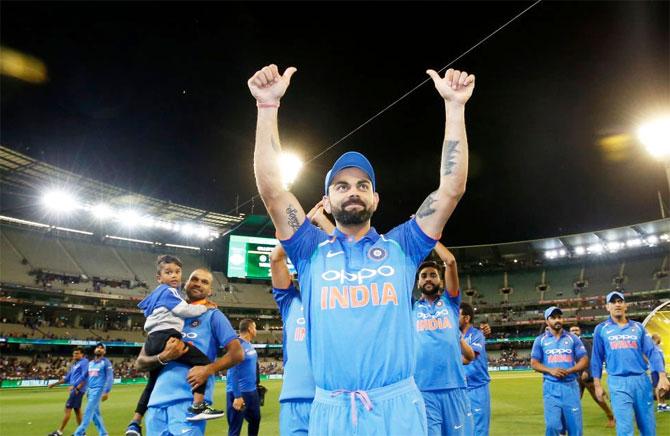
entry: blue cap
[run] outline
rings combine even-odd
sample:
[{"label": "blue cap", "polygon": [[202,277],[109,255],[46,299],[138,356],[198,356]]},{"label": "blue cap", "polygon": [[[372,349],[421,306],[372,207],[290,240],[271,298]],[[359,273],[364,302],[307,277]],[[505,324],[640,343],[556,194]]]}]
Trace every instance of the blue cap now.
[{"label": "blue cap", "polygon": [[557,312],[562,315],[563,313],[561,309],[556,306],[551,306],[544,311],[544,316],[545,320],[549,318],[551,316],[556,312]]},{"label": "blue cap", "polygon": [[351,151],[343,154],[337,159],[333,166],[328,172],[325,179],[325,195],[328,195],[328,188],[337,173],[344,169],[353,167],[362,170],[369,178],[372,184],[373,191],[376,191],[376,185],[374,169],[368,159],[362,154],[358,152]]},{"label": "blue cap", "polygon": [[104,343],[100,342],[97,343],[95,348],[99,347],[100,346],[104,349],[106,350],[106,345]]},{"label": "blue cap", "polygon": [[611,291],[606,297],[606,302],[609,303],[616,297],[620,298],[621,300],[625,301],[623,293],[616,291]]}]

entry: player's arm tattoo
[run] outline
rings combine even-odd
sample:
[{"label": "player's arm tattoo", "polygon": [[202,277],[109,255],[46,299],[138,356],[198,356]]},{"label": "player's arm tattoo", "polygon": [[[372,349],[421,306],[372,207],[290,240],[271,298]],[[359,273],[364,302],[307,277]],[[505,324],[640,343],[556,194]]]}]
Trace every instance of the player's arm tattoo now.
[{"label": "player's arm tattoo", "polygon": [[437,201],[435,197],[436,191],[434,191],[427,197],[419,208],[416,214],[417,218],[424,218],[433,214],[436,210],[431,206]]},{"label": "player's arm tattoo", "polygon": [[289,204],[286,210],[286,212],[288,219],[288,224],[294,231],[298,230],[300,226],[299,221],[297,215],[297,209],[290,204]]},{"label": "player's arm tattoo", "polygon": [[458,140],[446,140],[443,144],[441,163],[441,172],[443,176],[447,176],[452,174],[454,166],[457,164],[455,160],[456,156],[459,152],[457,149],[459,142]]}]

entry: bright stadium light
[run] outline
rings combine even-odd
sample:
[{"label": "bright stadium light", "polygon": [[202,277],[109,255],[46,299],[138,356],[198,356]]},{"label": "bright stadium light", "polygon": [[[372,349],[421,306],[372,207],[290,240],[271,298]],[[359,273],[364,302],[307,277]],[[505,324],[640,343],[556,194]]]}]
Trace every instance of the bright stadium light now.
[{"label": "bright stadium light", "polygon": [[638,247],[642,245],[642,240],[639,238],[634,238],[626,241],[626,246],[630,248]]},{"label": "bright stadium light", "polygon": [[624,244],[620,242],[616,241],[612,241],[607,243],[607,249],[611,252],[615,252],[622,248],[623,248]]},{"label": "bright stadium light", "polygon": [[303,166],[303,162],[297,155],[290,153],[282,152],[279,158],[279,163],[281,170],[282,183],[285,189],[288,189],[291,185],[297,178]]},{"label": "bright stadium light", "polygon": [[567,251],[565,249],[562,249],[558,250],[558,255],[561,257],[563,257],[567,255]]},{"label": "bright stadium light", "polygon": [[180,232],[185,236],[191,236],[196,230],[193,225],[187,223],[183,225],[182,224]]},{"label": "bright stadium light", "polygon": [[206,239],[210,236],[210,232],[208,228],[204,226],[201,225],[196,228],[195,232],[197,237],[202,239]]},{"label": "bright stadium light", "polygon": [[545,252],[545,257],[549,259],[554,259],[558,256],[558,252],[555,250],[550,250]]},{"label": "bright stadium light", "polygon": [[136,227],[141,221],[141,215],[136,211],[132,209],[127,209],[119,211],[117,217],[120,223],[124,226],[128,228]]},{"label": "bright stadium light", "polygon": [[587,248],[587,252],[591,254],[594,254],[599,255],[603,253],[604,249],[603,245],[601,244],[592,244]]},{"label": "bright stadium light", "polygon": [[93,206],[89,208],[90,213],[92,214],[95,219],[99,220],[103,220],[108,219],[114,216],[114,212],[111,207],[104,203],[100,203]]},{"label": "bright stadium light", "polygon": [[660,236],[660,239],[667,242],[670,241],[670,235],[666,233],[665,233]]},{"label": "bright stadium light", "polygon": [[580,256],[585,254],[586,252],[585,248],[582,246],[576,246],[574,249],[575,255],[576,255]]},{"label": "bright stadium light", "polygon": [[659,238],[655,235],[649,235],[648,237],[647,235],[646,241],[649,246],[654,246],[658,244],[659,240]]},{"label": "bright stadium light", "polygon": [[79,207],[78,201],[74,195],[64,190],[52,190],[44,193],[41,199],[41,201],[44,207],[51,211],[61,213],[70,213]]},{"label": "bright stadium light", "polygon": [[650,121],[642,125],[638,130],[638,137],[640,141],[651,155],[657,158],[663,158],[670,159],[670,114]]}]

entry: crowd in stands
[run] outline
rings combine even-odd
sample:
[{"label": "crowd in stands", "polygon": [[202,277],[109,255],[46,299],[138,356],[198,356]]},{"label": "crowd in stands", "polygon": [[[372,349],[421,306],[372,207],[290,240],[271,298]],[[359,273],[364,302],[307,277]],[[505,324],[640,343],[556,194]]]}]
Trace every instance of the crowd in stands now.
[{"label": "crowd in stands", "polygon": [[112,290],[103,290],[104,287],[109,288],[119,288],[130,289],[143,288],[145,291],[149,289],[148,285],[136,277],[132,280],[126,279],[113,279],[98,277],[89,278],[81,275],[73,275],[49,272],[38,269],[29,272],[30,275],[35,277],[35,284],[46,289],[52,288],[55,282],[60,282],[65,288],[70,284],[78,284],[83,283],[90,284],[90,287],[86,287],[84,291],[89,292],[104,293],[111,294]]},{"label": "crowd in stands", "polygon": [[[57,379],[65,375],[72,359],[66,356],[36,355],[31,358],[23,358],[3,356],[0,360],[0,380],[19,380],[23,379],[44,380]],[[111,357],[115,378],[135,378],[144,377],[145,373],[134,369],[134,358],[126,358],[122,359]],[[259,360],[260,371],[262,375],[283,374],[282,360],[268,357],[264,357]],[[224,372],[217,375],[224,376]]]},{"label": "crowd in stands", "polygon": [[519,356],[516,350],[503,350],[498,358],[495,358],[489,355],[489,366],[498,366],[521,367],[530,367],[530,356]]}]

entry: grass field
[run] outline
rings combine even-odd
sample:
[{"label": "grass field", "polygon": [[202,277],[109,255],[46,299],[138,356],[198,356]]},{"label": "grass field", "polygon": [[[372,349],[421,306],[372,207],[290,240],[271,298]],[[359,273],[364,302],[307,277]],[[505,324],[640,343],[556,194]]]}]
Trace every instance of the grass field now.
[{"label": "grass field", "polygon": [[[494,373],[491,385],[492,401],[492,413],[491,434],[504,436],[539,435],[544,434],[543,410],[541,394],[541,377],[535,373],[521,372],[519,373]],[[45,388],[32,389],[7,389],[0,391],[0,436],[45,435],[57,428],[62,418],[66,392],[64,388],[49,390]],[[139,385],[114,386],[109,399],[102,405],[102,414],[111,435],[122,435],[143,387]],[[260,435],[278,435],[278,397],[281,386],[281,381],[267,381],[263,383],[269,389],[262,412]],[[613,430],[605,428],[606,419],[602,412],[586,392],[583,401],[584,435],[616,435]],[[657,435],[670,435],[670,413],[657,414]],[[226,418],[208,423],[208,434],[227,434]],[[219,384],[216,389],[215,402],[218,407],[225,406],[225,385]],[[74,416],[68,425],[65,434],[71,435],[75,428]],[[92,423],[88,431],[88,435],[97,435]],[[246,425],[242,434],[246,434]]]}]

